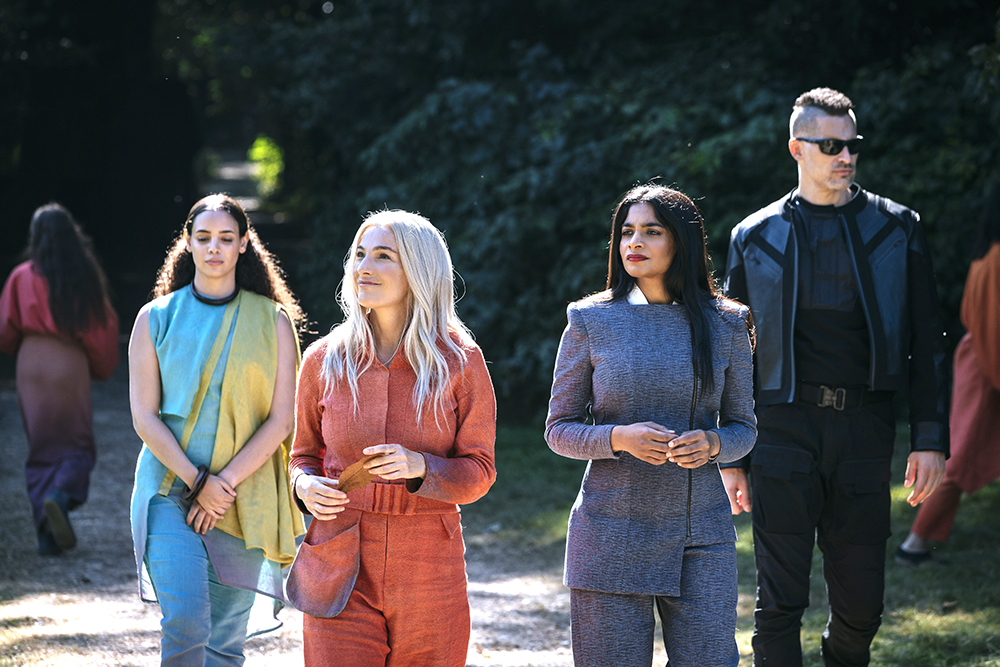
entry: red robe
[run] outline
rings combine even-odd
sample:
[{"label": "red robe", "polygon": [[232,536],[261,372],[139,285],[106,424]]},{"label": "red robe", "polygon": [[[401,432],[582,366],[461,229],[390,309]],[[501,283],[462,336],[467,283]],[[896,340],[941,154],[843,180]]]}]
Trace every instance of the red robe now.
[{"label": "red robe", "polygon": [[76,505],[83,503],[89,492],[89,474],[97,457],[93,438],[90,380],[109,378],[119,360],[117,315],[108,303],[104,325],[96,321],[84,331],[69,335],[56,328],[49,306],[47,281],[28,261],[17,266],[7,280],[0,295],[0,351],[17,357],[16,377],[20,407],[29,445],[26,473],[27,486],[37,528],[44,518],[42,506],[46,494],[55,487],[64,490]]},{"label": "red robe", "polygon": [[1000,477],[1000,243],[995,243],[984,257],[973,262],[970,268],[961,307],[961,318],[967,332],[956,349],[954,361],[954,383],[951,420],[951,455],[946,468],[946,477],[953,479],[964,493],[970,494]]}]

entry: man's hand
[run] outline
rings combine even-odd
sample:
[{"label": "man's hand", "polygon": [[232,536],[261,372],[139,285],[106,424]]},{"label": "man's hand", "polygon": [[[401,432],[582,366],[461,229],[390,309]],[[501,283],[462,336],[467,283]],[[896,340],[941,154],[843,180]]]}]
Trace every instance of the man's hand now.
[{"label": "man's hand", "polygon": [[730,501],[732,514],[736,515],[742,512],[750,512],[752,509],[752,504],[749,483],[746,473],[742,468],[723,468],[721,471],[726,491]]},{"label": "man's hand", "polygon": [[904,486],[913,488],[907,499],[908,503],[914,507],[926,500],[943,480],[945,468],[945,453],[934,451],[914,451],[908,455]]}]

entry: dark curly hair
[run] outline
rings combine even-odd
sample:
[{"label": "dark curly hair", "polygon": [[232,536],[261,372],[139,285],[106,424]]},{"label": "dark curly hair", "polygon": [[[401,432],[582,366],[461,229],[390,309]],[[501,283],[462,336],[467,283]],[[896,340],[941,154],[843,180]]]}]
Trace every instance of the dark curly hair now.
[{"label": "dark curly hair", "polygon": [[679,191],[653,184],[636,186],[624,194],[616,206],[612,221],[606,289],[611,290],[611,300],[625,300],[637,282],[625,269],[620,250],[622,227],[633,204],[645,203],[651,206],[657,219],[669,232],[673,238],[675,254],[664,277],[664,286],[668,294],[685,307],[689,319],[692,338],[692,359],[702,392],[710,392],[714,386],[709,314],[717,309],[723,298],[710,269],[710,259],[707,251],[703,217],[698,208],[691,199]]},{"label": "dark curly hair", "polygon": [[180,232],[169,249],[164,263],[158,271],[151,297],[156,298],[169,294],[191,283],[195,275],[195,265],[191,254],[187,247],[187,238],[191,233],[193,222],[197,216],[206,211],[222,211],[231,216],[237,223],[240,236],[248,235],[248,244],[245,252],[239,255],[236,266],[236,282],[238,287],[264,296],[284,306],[291,318],[293,326],[301,332],[307,326],[306,315],[285,282],[283,273],[276,258],[267,250],[250,223],[248,215],[236,200],[226,194],[212,194],[201,199],[192,207]]},{"label": "dark curly hair", "polygon": [[48,282],[50,312],[58,329],[68,333],[82,332],[95,320],[103,325],[107,320],[108,290],[106,277],[94,253],[91,239],[86,235],[67,209],[55,202],[39,207],[34,213],[29,227],[29,239],[24,255]]}]

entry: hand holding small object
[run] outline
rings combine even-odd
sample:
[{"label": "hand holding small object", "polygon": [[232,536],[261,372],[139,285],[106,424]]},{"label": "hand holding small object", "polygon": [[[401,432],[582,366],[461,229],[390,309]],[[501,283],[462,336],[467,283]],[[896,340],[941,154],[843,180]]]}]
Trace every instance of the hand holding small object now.
[{"label": "hand holding small object", "polygon": [[372,474],[388,480],[424,478],[426,474],[426,463],[423,454],[408,449],[398,444],[383,444],[364,448],[363,453],[371,458],[364,463],[364,467]]},{"label": "hand holding small object", "polygon": [[668,444],[668,460],[683,468],[693,469],[709,463],[721,450],[721,445],[717,432],[698,429],[683,433],[672,440]]},{"label": "hand holding small object", "polygon": [[304,473],[299,475],[295,479],[295,493],[315,519],[322,520],[330,520],[335,518],[338,513],[342,512],[348,501],[347,494],[338,489],[338,481],[322,476],[313,475]]}]

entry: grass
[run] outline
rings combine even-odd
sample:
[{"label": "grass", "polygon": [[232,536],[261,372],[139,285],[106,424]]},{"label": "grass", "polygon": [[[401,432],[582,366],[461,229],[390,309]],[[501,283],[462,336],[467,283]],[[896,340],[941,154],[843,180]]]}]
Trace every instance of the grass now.
[{"label": "grass", "polygon": [[[887,547],[886,592],[883,625],[872,647],[872,665],[898,667],[1000,667],[1000,483],[995,483],[963,500],[950,541],[935,550],[935,561],[917,568],[900,566],[892,560],[892,553],[908,532],[917,511],[904,502],[909,492],[902,484],[907,452],[907,427],[901,424],[893,465],[892,537]],[[547,546],[563,542],[569,509],[577,493],[585,463],[557,457],[545,446],[541,427],[499,427],[497,441],[498,480],[489,494],[463,512],[470,533],[496,533],[505,538]],[[734,517],[740,540],[737,544],[740,594],[737,640],[744,658],[741,664],[749,664],[754,588],[754,568],[749,516]],[[821,553],[815,551],[810,606],[803,619],[803,665],[820,667],[819,639],[827,620],[826,594],[821,572]]]},{"label": "grass", "polygon": [[463,521],[472,532],[495,532],[506,538],[542,543],[564,540],[569,510],[576,495],[586,465],[585,461],[575,461],[557,456],[548,449],[543,438],[543,427],[534,428],[526,427],[500,427],[497,434],[496,451],[497,480],[489,493],[475,504],[463,509]]}]

